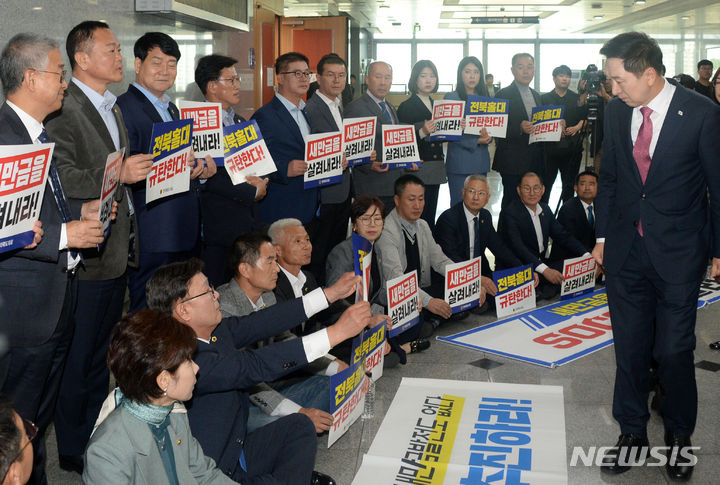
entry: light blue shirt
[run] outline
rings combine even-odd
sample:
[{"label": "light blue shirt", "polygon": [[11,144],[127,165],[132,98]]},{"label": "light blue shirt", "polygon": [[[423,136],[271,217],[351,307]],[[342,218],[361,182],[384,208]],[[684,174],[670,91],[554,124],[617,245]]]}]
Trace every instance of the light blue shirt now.
[{"label": "light blue shirt", "polygon": [[162,98],[159,98],[142,86],[136,82],[131,83],[142,93],[145,95],[147,99],[151,102],[162,119],[165,122],[173,121],[172,117],[169,111],[170,98],[167,94],[163,94]]},{"label": "light blue shirt", "polygon": [[305,106],[305,102],[301,99],[298,105],[295,105],[286,98],[279,94],[275,94],[282,103],[296,122],[299,128],[304,140],[306,140],[311,131],[308,123],[302,111]]},{"label": "light blue shirt", "polygon": [[116,119],[113,113],[113,108],[117,98],[107,89],[102,96],[100,94],[77,79],[73,77],[72,80],[83,92],[87,96],[102,118],[109,132],[116,150],[120,150],[119,129]]}]

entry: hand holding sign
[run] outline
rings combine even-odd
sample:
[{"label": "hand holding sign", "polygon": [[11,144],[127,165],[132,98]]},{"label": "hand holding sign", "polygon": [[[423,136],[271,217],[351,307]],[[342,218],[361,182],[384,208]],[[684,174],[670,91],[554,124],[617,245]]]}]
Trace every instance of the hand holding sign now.
[{"label": "hand holding sign", "polygon": [[34,234],[32,243],[25,246],[24,249],[32,249],[36,247],[41,241],[44,234],[44,230],[42,228],[42,223],[40,220],[36,220],[33,225],[32,230]]},{"label": "hand holding sign", "polygon": [[[98,219],[99,215],[100,203],[100,199],[96,199],[83,203],[81,207],[81,220],[85,220]],[[112,208],[110,212],[110,220],[113,221],[116,219],[117,213],[117,201],[113,201]]]},{"label": "hand holding sign", "polygon": [[320,434],[324,432],[329,430],[332,425],[333,421],[333,416],[326,412],[318,409],[312,408],[301,408],[298,413],[306,415],[313,423],[315,427],[316,433]]},{"label": "hand holding sign", "polygon": [[264,198],[267,193],[267,187],[269,180],[268,178],[262,178],[255,176],[246,176],[246,182],[250,185],[255,186],[257,190],[256,192],[255,201],[258,201]]},{"label": "hand holding sign", "polygon": [[329,303],[333,303],[338,300],[345,298],[353,294],[357,288],[357,284],[362,282],[362,278],[359,276],[351,272],[346,272],[333,285],[324,289],[325,295]]},{"label": "hand holding sign", "polygon": [[562,273],[558,271],[551,268],[547,268],[542,274],[549,282],[556,285],[561,283],[563,279]]},{"label": "hand holding sign", "polygon": [[206,155],[205,160],[204,169],[201,174],[200,179],[209,179],[217,173],[217,165],[214,159],[210,155]]},{"label": "hand holding sign", "polygon": [[372,318],[372,314],[370,308],[370,304],[365,301],[361,301],[351,306],[345,310],[336,323],[326,328],[330,345],[334,346],[360,333],[368,325]]},{"label": "hand holding sign", "polygon": [[104,238],[101,221],[97,220],[88,220],[78,221],[77,220],[66,223],[67,240],[67,244],[69,248],[79,249],[95,247],[103,242]]},{"label": "hand holding sign", "polygon": [[132,184],[145,179],[151,170],[153,161],[153,154],[137,154],[128,157],[123,161],[120,177],[120,183],[127,184]]},{"label": "hand holding sign", "polygon": [[426,120],[422,127],[420,129],[421,132],[426,136],[435,131],[435,123],[432,119],[430,120]]},{"label": "hand holding sign", "polygon": [[481,276],[481,286],[487,294],[494,296],[497,294],[497,287],[494,282],[491,278],[485,276]]},{"label": "hand holding sign", "polygon": [[524,133],[530,135],[533,131],[533,126],[531,122],[524,119],[521,123],[521,129]]},{"label": "hand holding sign", "polygon": [[288,177],[295,177],[303,175],[307,171],[308,165],[304,160],[295,159],[288,163],[287,174]]},{"label": "hand holding sign", "polygon": [[437,315],[445,319],[451,318],[452,314],[452,310],[449,304],[445,301],[441,299],[437,298],[431,298],[427,305],[426,309],[432,313]]}]

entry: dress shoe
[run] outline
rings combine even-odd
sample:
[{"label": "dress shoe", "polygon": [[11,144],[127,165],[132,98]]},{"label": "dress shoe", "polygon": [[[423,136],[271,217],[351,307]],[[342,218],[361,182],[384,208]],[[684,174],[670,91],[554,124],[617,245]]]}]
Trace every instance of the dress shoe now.
[{"label": "dress shoe", "polygon": [[337,485],[336,481],[329,476],[313,470],[310,485]]},{"label": "dress shoe", "polygon": [[[670,433],[666,433],[665,438],[665,444],[671,448],[667,453],[668,459],[666,466],[666,470],[670,479],[674,481],[688,481],[692,475],[696,458],[689,458],[688,455],[695,455],[690,448],[681,453],[679,452],[684,448],[693,446],[689,437],[681,437]],[[675,459],[671,460],[674,455]]]},{"label": "dress shoe", "polygon": [[709,345],[710,348],[714,350],[720,350],[720,340],[715,342],[714,342],[710,344]]},{"label": "dress shoe", "polygon": [[464,311],[453,314],[448,320],[449,321],[460,321],[466,319],[469,315],[469,310],[465,311]]},{"label": "dress shoe", "polygon": [[82,475],[84,468],[83,455],[59,455],[59,464],[60,468],[66,471],[75,472]]},{"label": "dress shoe", "polygon": [[427,318],[421,323],[421,327],[419,333],[419,338],[429,338],[433,334],[435,330],[440,324],[440,320],[435,318]]},{"label": "dress shoe", "polygon": [[614,448],[606,453],[602,460],[601,471],[610,474],[619,474],[624,472],[631,468],[630,463],[636,458],[642,455],[642,447],[648,447],[649,445],[647,438],[643,437],[642,438],[632,434],[624,434],[620,436],[618,441]]},{"label": "dress shoe", "polygon": [[477,306],[471,309],[470,313],[477,315],[479,315],[483,314],[488,311],[489,307],[488,301],[485,301],[482,306]]},{"label": "dress shoe", "polygon": [[416,353],[421,352],[428,349],[430,347],[430,343],[428,340],[424,339],[420,339],[410,342],[410,353]]}]

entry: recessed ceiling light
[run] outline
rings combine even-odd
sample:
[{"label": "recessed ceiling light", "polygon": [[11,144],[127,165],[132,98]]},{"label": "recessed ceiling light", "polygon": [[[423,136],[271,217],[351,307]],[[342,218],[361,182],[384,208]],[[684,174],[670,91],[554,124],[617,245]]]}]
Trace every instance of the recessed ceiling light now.
[{"label": "recessed ceiling light", "polygon": [[43,9],[43,7],[32,7],[32,10],[35,11],[39,11]]},{"label": "recessed ceiling light", "polygon": [[646,0],[635,0],[634,3],[634,4],[638,5],[642,5],[646,4]]},{"label": "recessed ceiling light", "polygon": [[682,20],[689,20],[690,18],[689,16],[685,15],[684,15],[679,18]]},{"label": "recessed ceiling light", "polygon": [[603,19],[603,16],[601,15],[596,15],[592,18],[594,18],[594,20],[599,20]]},{"label": "recessed ceiling light", "polygon": [[379,5],[379,8],[390,8],[390,6],[388,5],[383,4]]}]

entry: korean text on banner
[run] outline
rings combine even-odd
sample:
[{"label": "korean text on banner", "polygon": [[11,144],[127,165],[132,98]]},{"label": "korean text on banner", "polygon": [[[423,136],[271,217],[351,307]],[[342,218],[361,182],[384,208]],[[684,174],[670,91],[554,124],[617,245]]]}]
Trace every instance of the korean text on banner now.
[{"label": "korean text on banner", "polygon": [[563,129],[561,121],[564,115],[564,106],[552,105],[532,107],[532,120],[533,130],[529,137],[529,144],[537,142],[555,142],[560,141]]},{"label": "korean text on banner", "polygon": [[390,280],[387,283],[388,316],[391,318],[392,326],[388,336],[393,337],[405,331],[415,325],[419,322],[419,288],[417,278],[417,270]]},{"label": "korean text on banner", "polygon": [[247,176],[263,176],[276,171],[276,166],[267,147],[256,121],[250,121],[228,126],[223,128],[224,136],[224,160],[225,168],[233,184],[235,185],[245,182]]},{"label": "korean text on banner", "polygon": [[34,239],[33,226],[40,216],[44,192],[55,143],[46,144],[10,145],[0,146],[0,253],[22,248],[32,243]]},{"label": "korean text on banner", "polygon": [[198,102],[179,100],[177,104],[181,114],[182,119],[193,119],[193,132],[192,147],[195,153],[196,159],[204,159],[206,155],[210,155],[218,166],[222,166],[224,162],[224,158],[222,114],[222,106],[220,103]]},{"label": "korean text on banner", "polygon": [[371,242],[353,231],[352,235],[353,253],[353,264],[355,274],[363,277],[362,285],[356,294],[356,301],[368,301],[369,297],[370,271],[373,246]]},{"label": "korean text on banner", "polygon": [[589,255],[565,260],[563,270],[563,281],[561,285],[561,299],[567,299],[575,297],[593,290],[595,286],[596,268],[596,263],[592,255]]},{"label": "korean text on banner", "polygon": [[391,169],[411,167],[412,163],[421,164],[414,128],[412,125],[382,125],[383,137],[383,158],[382,163]]},{"label": "korean text on banner", "polygon": [[342,132],[333,132],[327,133],[312,134],[308,136],[306,141],[305,160],[308,166],[304,174],[304,188],[306,189],[339,183],[342,179],[342,174],[343,170],[342,163],[343,154],[342,147]]},{"label": "korean text on banner", "polygon": [[108,154],[106,161],[100,198],[99,220],[102,224],[102,229],[106,238],[110,232],[111,226],[111,213],[116,191],[119,185],[119,181],[125,149],[123,148],[119,151]]},{"label": "korean text on banner", "polygon": [[495,299],[497,314],[498,318],[524,312],[529,310],[535,308],[536,304],[533,269],[531,265],[522,266],[493,272],[493,278],[498,290]]},{"label": "korean text on banner", "polygon": [[155,200],[189,191],[191,166],[195,161],[191,159],[192,127],[192,120],[181,120],[153,124],[151,148],[153,156],[153,165],[146,179],[146,204]]},{"label": "korean text on banner", "polygon": [[462,133],[461,122],[464,116],[465,102],[452,100],[435,100],[433,106],[433,119],[435,127],[435,131],[429,135],[429,141],[457,141],[461,139]]},{"label": "korean text on banner", "polygon": [[376,117],[363,117],[361,118],[348,118],[343,121],[344,124],[343,149],[350,167],[369,163],[371,154],[375,149]]},{"label": "korean text on banner", "polygon": [[445,272],[445,300],[451,307],[453,314],[461,312],[477,306],[481,290],[481,256],[464,262],[446,265]]},{"label": "korean text on banner", "polygon": [[468,95],[465,112],[466,122],[464,133],[478,135],[484,127],[490,136],[498,138],[506,138],[509,108],[509,101],[504,99],[485,97],[474,95]]}]

